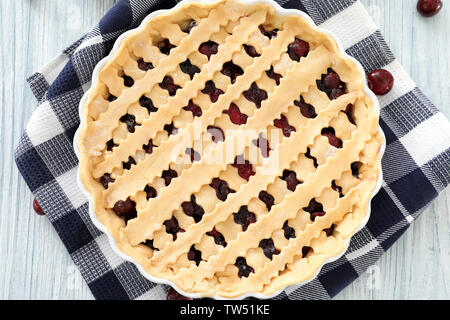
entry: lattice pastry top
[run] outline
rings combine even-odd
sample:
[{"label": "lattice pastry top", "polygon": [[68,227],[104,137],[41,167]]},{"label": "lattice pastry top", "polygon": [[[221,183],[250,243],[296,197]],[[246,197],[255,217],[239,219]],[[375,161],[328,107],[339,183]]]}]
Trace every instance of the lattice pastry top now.
[{"label": "lattice pastry top", "polygon": [[93,209],[99,220],[113,237],[119,249],[140,264],[151,276],[170,280],[182,290],[204,296],[234,297],[247,293],[271,294],[284,287],[311,278],[326,259],[339,255],[364,218],[380,172],[380,148],[384,139],[378,132],[378,115],[364,89],[364,78],[355,63],[340,52],[334,40],[297,15],[279,16],[272,6],[260,3],[249,5],[233,0],[226,0],[210,4],[188,3],[169,13],[156,16],[122,41],[119,48],[99,72],[84,106],[78,140],[81,182],[92,197]]}]

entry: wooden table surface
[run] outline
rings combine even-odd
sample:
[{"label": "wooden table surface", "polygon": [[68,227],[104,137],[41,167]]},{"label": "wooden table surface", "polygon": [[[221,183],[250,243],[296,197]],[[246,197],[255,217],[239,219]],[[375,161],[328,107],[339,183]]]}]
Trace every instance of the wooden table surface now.
[{"label": "wooden table surface", "polygon": [[[87,32],[112,5],[115,0],[0,0],[0,7],[0,164],[1,168],[0,189],[0,299],[92,299],[92,295],[50,223],[45,217],[37,216],[32,209],[32,196],[16,167],[13,158],[13,151],[36,103],[24,79],[41,67],[61,50]],[[338,295],[337,299],[450,299],[450,190],[446,189],[376,265]],[[426,19],[419,16],[415,9],[416,0],[363,0],[394,53],[419,86],[445,115],[450,119],[450,58],[450,3],[445,3],[442,12],[434,18]]]}]

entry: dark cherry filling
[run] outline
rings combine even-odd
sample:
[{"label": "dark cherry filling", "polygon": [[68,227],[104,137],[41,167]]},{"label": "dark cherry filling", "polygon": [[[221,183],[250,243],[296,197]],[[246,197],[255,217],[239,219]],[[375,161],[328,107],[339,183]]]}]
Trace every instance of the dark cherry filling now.
[{"label": "dark cherry filling", "polygon": [[244,74],[244,72],[242,68],[240,66],[236,65],[231,61],[229,61],[223,65],[223,68],[220,72],[226,76],[230,77],[232,85],[233,84],[234,84],[236,80],[236,78]]},{"label": "dark cherry filling", "polygon": [[337,99],[338,98],[346,93],[346,83],[342,82],[338,74],[328,67],[327,74],[322,74],[321,80],[317,80],[316,83],[319,90],[325,92],[331,100]]},{"label": "dark cherry filling", "polygon": [[218,45],[217,43],[212,41],[207,41],[209,42],[202,43],[199,48],[199,52],[207,56],[209,61],[211,55],[217,54],[218,50]]},{"label": "dark cherry filling", "polygon": [[228,115],[230,119],[230,120],[233,124],[240,125],[246,124],[248,117],[246,114],[242,113],[241,113],[239,108],[236,104],[232,103],[231,103],[229,108],[228,110],[224,110],[223,113]]},{"label": "dark cherry filling", "polygon": [[128,170],[130,170],[131,166],[132,165],[136,165],[136,163],[135,159],[130,156],[127,162],[122,162],[123,165],[123,169]]},{"label": "dark cherry filling", "polygon": [[244,277],[248,277],[250,273],[254,273],[254,269],[250,266],[247,263],[245,258],[243,257],[239,257],[236,259],[235,266],[239,269],[238,274],[238,275],[240,278]]},{"label": "dark cherry filling", "polygon": [[206,82],[205,87],[201,92],[204,94],[205,94],[209,95],[210,99],[213,103],[217,102],[218,99],[220,95],[224,94],[224,92],[220,89],[216,88],[215,83],[211,80],[210,80]]},{"label": "dark cherry filling", "polygon": [[334,128],[330,127],[322,129],[321,134],[326,137],[327,137],[330,144],[331,145],[336,148],[342,148],[342,140],[336,137]]},{"label": "dark cherry filling", "polygon": [[167,124],[162,128],[168,133],[169,137],[171,135],[176,135],[178,133],[178,129],[174,126],[173,122],[171,124]]},{"label": "dark cherry filling", "polygon": [[332,236],[334,233],[335,227],[336,227],[333,223],[330,228],[325,229],[322,231],[325,231],[327,236],[328,237]]},{"label": "dark cherry filling", "polygon": [[305,246],[302,248],[302,258],[305,258],[310,251],[311,249],[311,247]]},{"label": "dark cherry filling", "polygon": [[262,134],[260,134],[258,139],[257,140],[253,140],[253,144],[257,146],[257,147],[261,149],[262,156],[265,158],[269,157],[269,154],[271,150],[269,145],[269,141],[268,140],[264,138]]},{"label": "dark cherry filling", "polygon": [[441,0],[419,0],[417,4],[417,9],[420,14],[425,17],[431,17],[437,14],[441,9],[443,4]]},{"label": "dark cherry filling", "polygon": [[377,95],[384,95],[388,93],[392,90],[394,83],[394,78],[392,74],[388,71],[384,69],[379,69],[372,71],[368,76],[368,85],[371,90]]},{"label": "dark cherry filling", "polygon": [[163,80],[159,85],[161,88],[167,90],[170,96],[174,96],[175,95],[177,90],[181,88],[181,87],[175,84],[173,78],[169,76],[165,76]]},{"label": "dark cherry filling", "polygon": [[278,86],[282,77],[282,75],[274,72],[274,69],[272,65],[270,69],[271,70],[266,71],[267,76],[275,81]]},{"label": "dark cherry filling", "polygon": [[301,57],[305,57],[308,55],[310,48],[308,42],[302,40],[297,38],[295,38],[294,42],[288,45],[288,53],[290,58],[295,61],[299,62],[301,58]]},{"label": "dark cherry filling", "polygon": [[206,235],[213,237],[216,244],[225,247],[227,246],[227,242],[225,240],[224,236],[214,228],[213,229],[213,230],[209,232],[206,233]]},{"label": "dark cherry filling", "polygon": [[225,135],[222,129],[218,127],[212,126],[208,126],[207,128],[207,132],[213,137],[211,137],[213,142],[217,143],[219,142],[223,142],[225,139]]},{"label": "dark cherry filling", "polygon": [[157,192],[154,188],[149,185],[146,185],[145,189],[144,187],[144,192],[146,192],[146,199],[148,200],[152,198],[156,198],[157,196]]},{"label": "dark cherry filling", "polygon": [[120,200],[116,202],[113,208],[112,209],[117,215],[125,220],[125,222],[128,222],[128,220],[133,219],[137,217],[136,204],[136,203],[129,198],[128,198],[124,201]]},{"label": "dark cherry filling", "polygon": [[126,114],[120,118],[120,121],[126,124],[127,126],[127,128],[130,133],[134,133],[135,131],[135,126],[139,124],[136,123],[135,116],[127,113],[128,114]]},{"label": "dark cherry filling", "polygon": [[301,95],[299,101],[294,101],[294,104],[301,109],[300,110],[300,111],[302,115],[306,118],[316,118],[317,116],[315,109],[312,105],[308,104],[305,102],[303,97]]},{"label": "dark cherry filling", "polygon": [[285,221],[284,226],[283,224],[283,229],[285,238],[289,240],[290,238],[294,238],[296,237],[295,230],[289,226],[288,221]]},{"label": "dark cherry filling", "polygon": [[158,44],[158,45],[160,52],[166,55],[169,55],[170,51],[177,46],[171,44],[169,40],[170,39],[165,39]]},{"label": "dark cherry filling", "polygon": [[127,87],[132,87],[134,85],[134,81],[133,78],[130,77],[126,75],[122,76],[122,77],[124,80],[124,85]]},{"label": "dark cherry filling", "polygon": [[261,191],[258,196],[258,197],[265,205],[269,212],[274,204],[274,197],[266,191]]},{"label": "dark cherry filling", "polygon": [[285,170],[284,169],[283,174],[280,178],[285,181],[287,185],[287,189],[293,192],[296,188],[298,184],[301,184],[301,182],[297,179],[296,174],[294,171],[289,170]]},{"label": "dark cherry filling", "polygon": [[286,116],[282,114],[280,119],[275,119],[274,122],[273,121],[275,127],[282,129],[283,135],[286,137],[290,137],[291,133],[296,131],[295,127],[289,125],[288,120]]},{"label": "dark cherry filling", "polygon": [[277,36],[278,29],[275,29],[267,31],[263,25],[261,25],[260,24],[259,29],[262,34],[270,39]]},{"label": "dark cherry filling", "polygon": [[109,183],[112,183],[116,180],[112,178],[111,177],[109,173],[105,173],[100,179],[100,182],[105,189],[109,189],[108,188]]},{"label": "dark cherry filling", "polygon": [[305,154],[305,157],[310,159],[314,161],[313,162],[316,169],[318,167],[318,163],[316,158],[311,155],[311,151],[309,147],[308,146],[307,151]]},{"label": "dark cherry filling", "polygon": [[151,99],[144,95],[139,99],[139,103],[142,107],[146,108],[149,114],[149,115],[153,112],[159,111],[157,110],[159,109],[155,107]]},{"label": "dark cherry filling", "polygon": [[348,104],[345,110],[346,111],[341,111],[344,112],[346,114],[349,121],[351,123],[354,125],[356,125],[356,123],[353,115],[354,109],[354,105],[352,104]]},{"label": "dark cherry filling", "polygon": [[35,212],[39,215],[45,215],[45,214],[42,209],[38,202],[37,202],[36,198],[34,198],[33,203],[33,208]]},{"label": "dark cherry filling", "polygon": [[274,245],[273,239],[269,238],[270,239],[264,239],[260,241],[259,246],[259,247],[263,249],[264,253],[265,256],[271,260],[272,260],[273,255],[278,255],[280,252]]},{"label": "dark cherry filling", "polygon": [[184,32],[189,34],[192,30],[194,28],[197,26],[197,22],[194,20],[190,20],[190,21],[185,29],[181,30]]},{"label": "dark cherry filling", "polygon": [[313,198],[310,202],[308,206],[308,207],[303,208],[303,210],[309,213],[310,213],[310,217],[312,221],[316,221],[315,220],[316,217],[325,215],[325,213],[323,209],[323,205],[320,203],[319,203]]},{"label": "dark cherry filling", "polygon": [[360,169],[362,165],[362,163],[360,162],[353,162],[351,165],[352,174],[355,178],[359,178],[359,175]]},{"label": "dark cherry filling", "polygon": [[154,67],[152,63],[148,63],[146,62],[142,59],[141,59],[137,61],[138,67],[140,69],[144,71],[148,71],[149,70],[154,69]]},{"label": "dark cherry filling", "polygon": [[155,248],[154,245],[154,241],[152,240],[147,240],[144,242],[141,243],[146,246],[155,251],[159,251],[159,249]]},{"label": "dark cherry filling", "polygon": [[222,180],[219,178],[214,178],[211,183],[210,186],[215,189],[217,198],[222,201],[226,201],[228,194],[236,192],[234,190],[230,189],[228,184],[226,181]]},{"label": "dark cherry filling", "polygon": [[187,106],[183,107],[183,110],[192,112],[193,117],[201,117],[202,115],[202,110],[198,105],[194,104],[192,100],[190,100]]},{"label": "dark cherry filling", "polygon": [[107,151],[112,151],[114,147],[117,147],[118,145],[114,143],[113,139],[110,140],[106,143],[107,147]]},{"label": "dark cherry filling", "polygon": [[152,154],[153,150],[153,148],[154,148],[158,147],[152,143],[154,142],[150,139],[148,143],[148,144],[143,146],[143,150],[148,154]]},{"label": "dark cherry filling", "polygon": [[172,179],[178,177],[178,175],[176,171],[172,169],[169,168],[168,170],[164,170],[162,173],[162,174],[161,178],[164,179],[166,187],[167,186],[171,183],[171,181]]},{"label": "dark cherry filling", "polygon": [[334,179],[331,186],[333,190],[339,193],[339,197],[341,198],[345,195],[342,192],[342,187],[338,186],[335,181]]},{"label": "dark cherry filling", "polygon": [[243,92],[244,97],[255,104],[257,108],[261,108],[261,103],[262,101],[267,99],[268,97],[267,93],[266,91],[259,88],[255,82],[253,82],[249,90]]},{"label": "dark cherry filling", "polygon": [[188,260],[193,261],[195,262],[197,266],[201,263],[199,262],[202,261],[201,255],[201,251],[197,250],[194,245],[192,245],[187,255],[188,259]]},{"label": "dark cherry filling", "polygon": [[253,166],[252,165],[249,161],[244,159],[242,155],[236,157],[234,162],[232,166],[238,169],[238,173],[240,177],[248,181],[250,177],[256,174],[253,170]]},{"label": "dark cherry filling", "polygon": [[201,160],[201,156],[198,152],[191,148],[186,148],[185,153],[185,154],[190,156],[190,159],[192,163],[195,162],[197,162]]},{"label": "dark cherry filling", "polygon": [[185,202],[182,204],[182,208],[185,214],[194,218],[194,220],[197,224],[200,220],[201,221],[203,214],[204,216],[204,212],[203,208],[196,203],[196,199],[194,195],[191,195],[191,201],[189,202]]},{"label": "dark cherry filling", "polygon": [[249,225],[256,222],[256,215],[253,213],[249,211],[247,206],[241,206],[238,212],[233,214],[234,217],[234,221],[242,226],[243,231],[246,231]]},{"label": "dark cherry filling", "polygon": [[259,57],[260,55],[253,46],[248,45],[244,44],[244,49],[249,56],[253,58],[255,57]]},{"label": "dark cherry filling", "polygon": [[117,100],[117,97],[111,94],[110,93],[107,99],[109,102],[113,102],[113,101]]},{"label": "dark cherry filling", "polygon": [[174,216],[170,219],[163,222],[164,225],[167,233],[172,234],[174,242],[177,238],[177,233],[180,232],[185,232],[185,230],[180,228],[178,222],[178,221]]},{"label": "dark cherry filling", "polygon": [[184,296],[180,294],[172,288],[171,287],[168,291],[167,295],[166,300],[192,300],[194,299],[190,298]]},{"label": "dark cherry filling", "polygon": [[200,72],[200,68],[196,67],[198,66],[193,65],[189,59],[188,59],[181,63],[180,64],[180,68],[182,71],[183,72],[189,75],[191,80],[192,80],[195,74]]}]

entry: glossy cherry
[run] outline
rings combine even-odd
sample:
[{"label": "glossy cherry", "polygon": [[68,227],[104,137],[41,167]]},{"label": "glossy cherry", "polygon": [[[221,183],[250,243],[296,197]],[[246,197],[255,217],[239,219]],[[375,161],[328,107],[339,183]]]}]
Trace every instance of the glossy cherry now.
[{"label": "glossy cherry", "polygon": [[419,0],[417,4],[417,9],[420,14],[425,17],[431,17],[437,14],[441,9],[443,4],[441,0]]},{"label": "glossy cherry", "polygon": [[37,201],[36,198],[34,198],[33,203],[33,208],[35,212],[39,215],[45,215],[45,214]]},{"label": "glossy cherry", "polygon": [[377,95],[384,95],[388,93],[392,90],[394,83],[394,78],[392,74],[388,71],[384,69],[379,69],[372,71],[368,76],[368,84],[370,89]]}]

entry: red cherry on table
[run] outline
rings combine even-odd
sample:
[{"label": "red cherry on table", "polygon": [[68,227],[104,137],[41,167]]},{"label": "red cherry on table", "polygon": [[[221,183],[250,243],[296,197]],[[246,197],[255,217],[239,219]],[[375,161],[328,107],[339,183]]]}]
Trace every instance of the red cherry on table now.
[{"label": "red cherry on table", "polygon": [[184,296],[180,294],[172,288],[170,288],[167,294],[166,300],[191,300],[193,299]]},{"label": "red cherry on table", "polygon": [[33,203],[33,208],[35,212],[39,215],[45,215],[45,214],[37,201],[36,198],[34,198]]},{"label": "red cherry on table", "polygon": [[391,91],[393,87],[394,83],[394,78],[392,74],[388,71],[384,69],[379,69],[372,71],[368,76],[368,84],[370,89],[377,95],[384,95]]},{"label": "red cherry on table", "polygon": [[419,0],[417,4],[417,9],[420,14],[425,17],[430,17],[436,15],[441,9],[443,4],[441,0]]}]

